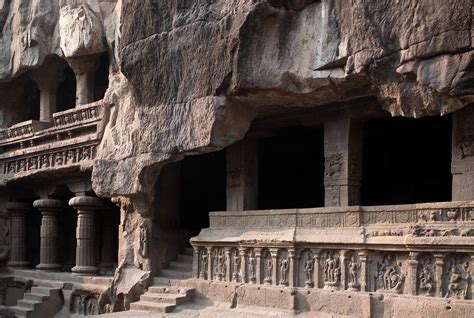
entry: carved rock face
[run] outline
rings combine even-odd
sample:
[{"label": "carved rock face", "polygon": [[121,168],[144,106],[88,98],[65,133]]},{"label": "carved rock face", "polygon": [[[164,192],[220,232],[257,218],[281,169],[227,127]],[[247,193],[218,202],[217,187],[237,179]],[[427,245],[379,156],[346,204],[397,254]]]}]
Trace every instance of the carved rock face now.
[{"label": "carved rock face", "polygon": [[64,6],[60,11],[59,23],[61,42],[60,40],[60,45],[65,57],[74,57],[86,55],[91,55],[100,53],[106,50],[104,43],[104,33],[101,21],[99,19],[85,3],[77,6]]}]

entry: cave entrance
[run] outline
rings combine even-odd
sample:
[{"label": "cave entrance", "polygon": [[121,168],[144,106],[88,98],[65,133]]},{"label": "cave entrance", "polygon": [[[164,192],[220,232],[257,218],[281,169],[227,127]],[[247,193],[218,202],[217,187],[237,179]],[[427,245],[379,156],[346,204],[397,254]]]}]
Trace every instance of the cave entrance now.
[{"label": "cave entrance", "polygon": [[451,116],[435,116],[418,119],[402,118],[390,118],[376,119],[366,122],[363,129],[363,166],[362,189],[362,205],[388,205],[430,202],[451,201],[452,178],[451,173],[451,140],[452,120]]},{"label": "cave entrance", "polygon": [[291,127],[278,130],[274,136],[260,139],[259,145],[258,190],[258,209],[266,209],[305,208],[324,206],[324,132],[322,128]]}]

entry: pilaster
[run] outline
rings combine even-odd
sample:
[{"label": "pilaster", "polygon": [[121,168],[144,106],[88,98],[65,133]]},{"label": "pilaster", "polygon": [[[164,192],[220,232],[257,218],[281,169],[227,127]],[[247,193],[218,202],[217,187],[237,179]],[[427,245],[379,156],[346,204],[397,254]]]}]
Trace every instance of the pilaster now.
[{"label": "pilaster", "polygon": [[443,288],[442,284],[443,280],[444,256],[443,254],[434,254],[435,260],[435,267],[436,287],[436,295],[439,297],[443,297]]},{"label": "pilaster", "polygon": [[408,267],[407,280],[407,285],[406,290],[407,294],[414,295],[418,294],[417,293],[417,275],[418,261],[418,257],[419,253],[415,252],[410,252],[409,255],[407,262]]},{"label": "pilaster", "polygon": [[368,255],[369,257],[368,251],[362,250],[364,251],[359,251],[358,254],[360,261],[360,274],[359,279],[360,287],[360,291],[365,292],[370,291],[368,290],[367,277],[367,273],[369,273],[368,268],[369,263],[368,260]]}]

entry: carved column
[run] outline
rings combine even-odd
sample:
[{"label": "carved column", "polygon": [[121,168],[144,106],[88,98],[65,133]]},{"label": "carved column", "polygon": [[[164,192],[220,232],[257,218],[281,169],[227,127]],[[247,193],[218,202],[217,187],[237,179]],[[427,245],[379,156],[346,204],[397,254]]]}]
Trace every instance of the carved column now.
[{"label": "carved column", "polygon": [[192,277],[196,278],[200,278],[200,265],[199,265],[201,260],[200,259],[200,255],[201,255],[198,247],[193,246],[193,258],[192,273]]},{"label": "carved column", "polygon": [[102,230],[102,239],[101,258],[101,262],[99,265],[99,267],[105,270],[112,270],[116,259],[117,248],[115,244],[115,241],[118,236],[116,226],[117,226],[116,221],[115,215],[116,211],[111,207],[107,207],[102,210],[103,215]]},{"label": "carved column", "polygon": [[246,283],[247,270],[246,253],[246,249],[244,248],[239,248],[239,253],[241,262],[240,269],[241,282],[244,283]]},{"label": "carved column", "polygon": [[263,284],[263,281],[261,273],[262,268],[261,255],[261,248],[256,248],[254,249],[256,261],[256,283],[259,284]]},{"label": "carved column", "polygon": [[76,79],[76,106],[87,104],[93,102],[94,96],[94,74],[98,60],[97,56],[91,55],[86,56],[66,58],[68,63],[74,72]]},{"label": "carved column", "polygon": [[345,290],[347,289],[347,279],[346,275],[347,271],[347,254],[350,252],[347,250],[341,250],[340,257],[340,263],[341,277],[340,275],[341,285],[342,289]]},{"label": "carved column", "polygon": [[364,292],[368,291],[367,281],[368,267],[368,251],[360,251],[358,254],[360,261],[360,274],[359,279],[360,287],[360,291]]},{"label": "carved column", "polygon": [[297,285],[297,276],[298,270],[297,266],[298,262],[298,259],[296,255],[295,250],[291,249],[287,252],[289,252],[289,258],[290,262],[289,267],[289,287],[296,287]]},{"label": "carved column", "polygon": [[29,204],[18,202],[8,202],[7,205],[7,210],[10,216],[11,220],[11,243],[10,260],[8,264],[10,267],[25,268],[29,266],[27,255],[27,232],[25,219],[26,213],[30,210],[31,206]]},{"label": "carved column", "polygon": [[57,108],[56,98],[58,86],[63,79],[63,73],[66,66],[61,63],[50,61],[44,61],[46,65],[42,65],[40,69],[31,72],[31,77],[36,83],[40,92],[40,116],[39,120],[43,122],[51,122],[53,117],[52,115],[56,112]]},{"label": "carved column", "polygon": [[96,243],[95,236],[96,232],[94,211],[100,208],[102,204],[101,200],[95,197],[85,196],[77,196],[79,197],[74,197],[69,201],[69,205],[77,210],[78,215],[76,231],[76,264],[71,271],[76,274],[82,274],[86,275],[91,274],[95,274],[99,271],[96,265]]},{"label": "carved column", "polygon": [[314,264],[314,280],[313,278],[315,288],[320,288],[321,286],[321,284],[320,279],[321,281],[320,275],[321,277],[320,270],[320,250],[318,249],[313,249],[312,252],[313,252]]},{"label": "carved column", "polygon": [[40,233],[40,264],[36,266],[36,269],[53,271],[60,270],[62,266],[59,262],[58,255],[58,216],[65,205],[62,201],[50,199],[41,199],[33,202],[33,206],[39,210],[42,216]]},{"label": "carved column", "polygon": [[407,262],[408,266],[407,281],[407,287],[406,289],[408,294],[412,295],[416,295],[417,293],[417,276],[418,260],[417,260],[419,253],[415,252],[410,252],[409,255]]},{"label": "carved column", "polygon": [[208,265],[207,275],[207,279],[209,280],[213,280],[213,274],[214,276],[213,269],[213,265],[212,267],[213,262],[212,253],[213,253],[213,249],[212,247],[208,247],[207,249],[208,261],[207,265]]},{"label": "carved column", "polygon": [[272,260],[272,278],[271,276],[272,281],[271,284],[274,285],[278,285],[279,283],[279,281],[277,279],[277,271],[281,270],[280,269],[278,262],[278,249],[270,249],[270,252]]},{"label": "carved column", "polygon": [[240,211],[257,209],[258,199],[258,143],[256,138],[248,137],[243,140],[236,143],[228,147],[226,151],[227,173],[227,211]]},{"label": "carved column", "polygon": [[443,277],[444,257],[444,254],[434,254],[435,260],[435,267],[436,287],[436,295],[439,297],[443,297],[443,291],[442,287]]},{"label": "carved column", "polygon": [[[232,274],[231,257],[232,257],[231,253],[232,249],[230,248],[225,248],[225,258],[226,274],[225,281],[230,282],[232,281]],[[233,265],[236,266],[236,264]]]},{"label": "carved column", "polygon": [[338,115],[325,122],[324,131],[325,173],[325,206],[348,206],[360,204],[360,193],[362,168],[362,124],[356,120],[346,115]]}]

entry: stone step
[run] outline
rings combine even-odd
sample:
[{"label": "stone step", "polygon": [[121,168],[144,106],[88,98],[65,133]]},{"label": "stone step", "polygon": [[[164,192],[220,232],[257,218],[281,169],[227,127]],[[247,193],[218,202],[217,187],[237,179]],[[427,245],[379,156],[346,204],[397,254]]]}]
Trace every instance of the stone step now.
[{"label": "stone step", "polygon": [[18,306],[26,308],[33,310],[42,303],[42,302],[34,300],[24,299],[20,299],[19,301],[18,299],[17,306]]},{"label": "stone step", "polygon": [[186,247],[183,252],[184,255],[193,256],[194,250],[192,247]]},{"label": "stone step", "polygon": [[184,270],[190,272],[192,272],[192,263],[185,262],[171,261],[170,264],[169,269],[173,269]]},{"label": "stone step", "polygon": [[174,294],[189,295],[187,296],[193,295],[194,290],[193,288],[189,288],[174,286],[151,286],[148,288],[148,292],[158,294]]},{"label": "stone step", "polygon": [[170,269],[163,269],[160,276],[167,278],[178,279],[188,279],[192,277],[192,273],[190,271],[186,271]]},{"label": "stone step", "polygon": [[140,302],[131,303],[130,306],[130,310],[138,310],[152,312],[168,313],[172,311],[176,308],[176,305],[169,304],[163,303],[157,303],[145,301],[138,301]]},{"label": "stone step", "polygon": [[140,301],[149,302],[159,303],[163,303],[177,305],[181,305],[189,301],[190,301],[189,297],[185,295],[177,294],[168,294],[164,293],[160,294],[148,292],[140,296]]},{"label": "stone step", "polygon": [[31,293],[40,294],[47,295],[45,296],[50,296],[50,292],[51,288],[47,287],[35,286],[31,288]]},{"label": "stone step", "polygon": [[153,285],[156,286],[180,286],[181,284],[181,279],[177,279],[161,277],[154,277],[153,280]]},{"label": "stone step", "polygon": [[18,317],[28,317],[33,311],[34,310],[27,308],[23,307],[16,305],[18,306],[13,306],[9,308],[14,311],[15,315]]},{"label": "stone step", "polygon": [[40,301],[38,302],[43,302],[49,295],[33,293],[25,293],[24,295],[24,299],[31,300]]},{"label": "stone step", "polygon": [[178,254],[177,259],[176,257],[176,261],[189,263],[192,264],[193,260],[193,256],[191,255]]}]

